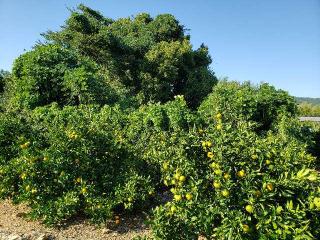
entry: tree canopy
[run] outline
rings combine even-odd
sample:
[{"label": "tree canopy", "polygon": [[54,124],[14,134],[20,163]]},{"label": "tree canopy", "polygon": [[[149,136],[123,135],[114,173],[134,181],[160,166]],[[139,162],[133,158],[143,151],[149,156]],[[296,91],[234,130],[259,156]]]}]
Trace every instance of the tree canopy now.
[{"label": "tree canopy", "polygon": [[190,107],[197,107],[200,102],[212,89],[217,80],[209,66],[212,61],[208,53],[208,48],[202,44],[198,49],[194,50],[190,42],[190,36],[186,34],[183,26],[171,14],[162,14],[152,18],[148,13],[141,13],[132,18],[122,18],[115,20],[105,17],[100,13],[80,4],[77,10],[73,10],[70,17],[66,21],[64,26],[57,32],[49,31],[43,35],[46,40],[45,44],[54,44],[76,53],[83,57],[87,57],[97,64],[106,81],[118,85],[122,85],[129,90],[131,95],[138,95],[143,102],[152,101],[159,102],[165,102],[172,99],[176,95],[184,95]]}]

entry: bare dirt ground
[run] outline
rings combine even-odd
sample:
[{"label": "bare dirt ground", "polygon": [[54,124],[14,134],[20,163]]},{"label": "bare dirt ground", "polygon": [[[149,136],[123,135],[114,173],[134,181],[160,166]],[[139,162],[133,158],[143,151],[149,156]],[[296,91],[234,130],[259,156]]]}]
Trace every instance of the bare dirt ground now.
[{"label": "bare dirt ground", "polygon": [[107,240],[111,239],[127,240],[139,236],[145,236],[150,234],[150,231],[144,223],[145,217],[141,216],[137,217],[120,217],[120,224],[116,225],[113,221],[101,226],[94,225],[83,219],[76,219],[62,227],[58,228],[49,228],[38,222],[29,220],[25,217],[25,213],[28,212],[28,208],[23,205],[12,205],[9,200],[0,201],[0,240],[43,240],[47,239],[68,240],[98,240],[102,239]]}]

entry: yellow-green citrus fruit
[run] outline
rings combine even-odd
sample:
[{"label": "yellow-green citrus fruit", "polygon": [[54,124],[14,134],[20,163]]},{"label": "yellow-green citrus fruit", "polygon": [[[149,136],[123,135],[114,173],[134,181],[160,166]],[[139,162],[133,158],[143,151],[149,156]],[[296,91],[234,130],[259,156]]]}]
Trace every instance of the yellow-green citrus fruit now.
[{"label": "yellow-green citrus fruit", "polygon": [[252,205],[246,205],[246,207],[245,208],[247,212],[252,213],[253,213],[253,209],[254,210]]},{"label": "yellow-green citrus fruit", "polygon": [[219,119],[223,118],[222,117],[222,115],[223,114],[220,113],[216,114],[216,118]]},{"label": "yellow-green citrus fruit", "polygon": [[245,177],[246,174],[244,170],[241,170],[237,172],[237,176],[241,178]]},{"label": "yellow-green citrus fruit", "polygon": [[217,181],[216,180],[213,184],[214,188],[218,189],[221,188],[221,183]]},{"label": "yellow-green citrus fruit", "polygon": [[222,129],[222,125],[220,124],[219,123],[216,127],[217,130],[221,130]]},{"label": "yellow-green citrus fruit", "polygon": [[226,190],[224,190],[220,193],[222,193],[222,196],[227,197],[229,197],[230,193],[229,191],[225,189]]},{"label": "yellow-green citrus fruit", "polygon": [[273,191],[274,189],[274,187],[272,183],[269,183],[266,185],[266,189],[269,191]]},{"label": "yellow-green citrus fruit", "polygon": [[26,173],[22,173],[21,175],[21,179],[24,179],[22,180],[26,179],[27,175]]},{"label": "yellow-green citrus fruit", "polygon": [[223,179],[229,180],[231,177],[229,173],[225,173],[223,177],[225,178]]},{"label": "yellow-green citrus fruit", "polygon": [[180,176],[179,172],[178,174],[177,172],[174,176],[175,179],[178,180],[179,180]]},{"label": "yellow-green citrus fruit", "polygon": [[188,193],[186,195],[186,199],[188,200],[192,200],[193,197],[192,194]]},{"label": "yellow-green citrus fruit", "polygon": [[243,223],[242,228],[245,233],[247,233],[251,230],[250,229],[249,225],[245,224],[244,225]]},{"label": "yellow-green citrus fruit", "polygon": [[82,194],[86,194],[87,192],[87,188],[83,187],[81,190],[81,192]]},{"label": "yellow-green citrus fruit", "polygon": [[320,197],[315,197],[313,201],[315,206],[320,209]]},{"label": "yellow-green citrus fruit", "polygon": [[214,155],[212,152],[208,152],[207,155],[207,157],[212,159]]},{"label": "yellow-green citrus fruit", "polygon": [[174,194],[174,198],[176,201],[180,201],[182,198],[182,196],[177,194],[175,196]]},{"label": "yellow-green citrus fruit", "polygon": [[186,177],[184,176],[180,176],[179,179],[180,182],[184,182],[186,179]]},{"label": "yellow-green citrus fruit", "polygon": [[216,168],[218,165],[214,162],[213,161],[210,165],[211,168]]},{"label": "yellow-green citrus fruit", "polygon": [[166,162],[164,163],[163,164],[163,168],[164,170],[168,170],[169,166],[170,165]]}]

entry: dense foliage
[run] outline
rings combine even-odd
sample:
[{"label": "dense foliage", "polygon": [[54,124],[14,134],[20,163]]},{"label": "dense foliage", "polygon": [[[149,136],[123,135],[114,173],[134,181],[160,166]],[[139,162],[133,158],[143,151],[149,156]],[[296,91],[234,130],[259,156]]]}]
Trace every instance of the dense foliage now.
[{"label": "dense foliage", "polygon": [[295,116],[297,112],[296,104],[294,98],[288,95],[288,93],[282,90],[277,90],[272,86],[265,83],[255,87],[248,83],[241,84],[237,82],[233,82],[227,83],[221,82],[214,88],[213,92],[208,97],[201,105],[199,109],[202,115],[206,118],[212,118],[217,111],[223,111],[225,112],[224,116],[226,120],[244,119],[256,122],[257,126],[260,130],[268,130],[272,124],[276,121],[279,115],[286,115]]},{"label": "dense foliage", "polygon": [[197,107],[200,102],[212,89],[217,80],[209,67],[211,60],[206,46],[202,45],[198,49],[193,50],[189,38],[181,24],[170,14],[159,15],[153,19],[149,14],[143,13],[133,18],[121,18],[117,20],[106,18],[96,11],[80,5],[77,11],[73,11],[61,30],[56,32],[49,31],[44,35],[48,42],[56,44],[75,51],[82,56],[86,56],[97,63],[108,81],[113,82],[119,82],[131,90],[131,94],[138,94],[144,102],[151,100],[164,102],[172,99],[176,95],[183,94],[191,107]]},{"label": "dense foliage", "polygon": [[0,71],[0,93],[1,95],[4,91],[5,83],[5,78],[7,74],[5,71],[1,70]]},{"label": "dense foliage", "polygon": [[36,46],[35,49],[20,56],[14,63],[12,74],[12,79],[8,84],[8,92],[7,103],[10,107],[17,108],[34,108],[38,106],[43,106],[55,102],[62,106],[67,105],[92,104],[92,103],[101,104],[111,104],[120,100],[119,91],[105,81],[103,76],[99,73],[97,64],[85,57],[81,57],[75,53],[69,50],[56,45],[48,45]]},{"label": "dense foliage", "polygon": [[78,11],[73,11],[62,30],[44,34],[48,42],[36,45],[33,50],[23,54],[15,62],[11,77],[6,77],[0,114],[0,196],[31,207],[30,217],[39,219],[48,224],[58,224],[81,213],[94,222],[103,222],[122,213],[151,209],[152,239],[196,239],[201,236],[211,239],[320,239],[320,176],[319,172],[320,142],[320,127],[309,123],[300,123],[296,117],[298,110],[294,99],[285,92],[266,84],[255,86],[249,83],[221,81],[215,86],[216,79],[208,67],[211,61],[206,46],[193,50],[183,28],[173,16],[165,14],[152,18],[147,14],[140,14],[133,18],[114,20],[104,17],[99,13],[80,4]]}]

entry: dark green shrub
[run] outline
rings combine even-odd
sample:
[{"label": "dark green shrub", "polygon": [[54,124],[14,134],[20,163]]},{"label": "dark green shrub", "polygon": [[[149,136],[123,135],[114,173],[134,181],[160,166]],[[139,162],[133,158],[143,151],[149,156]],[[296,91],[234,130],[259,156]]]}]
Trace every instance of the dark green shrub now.
[{"label": "dark green shrub", "polygon": [[47,45],[45,46],[38,46],[33,50],[22,55],[16,60],[13,67],[12,78],[7,89],[8,93],[8,103],[14,107],[30,108],[34,108],[38,106],[43,106],[55,102],[62,106],[67,105],[73,105],[95,103],[99,104],[110,103],[112,99],[112,90],[98,73],[97,65],[88,59],[80,57],[73,52],[54,45]]},{"label": "dark green shrub", "polygon": [[282,90],[276,90],[274,87],[267,84],[262,84],[257,87],[253,86],[249,83],[245,83],[241,84],[237,82],[231,82],[221,81],[214,89],[212,93],[204,100],[199,108],[199,113],[205,119],[212,119],[219,112],[223,112],[226,120],[236,120],[240,119],[253,121],[257,123],[259,130],[268,130],[275,121],[277,121],[278,116],[284,114],[291,116],[295,116],[297,112],[297,106],[293,97],[292,97],[286,92]]}]

